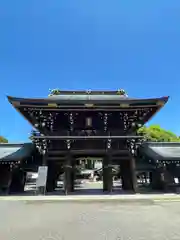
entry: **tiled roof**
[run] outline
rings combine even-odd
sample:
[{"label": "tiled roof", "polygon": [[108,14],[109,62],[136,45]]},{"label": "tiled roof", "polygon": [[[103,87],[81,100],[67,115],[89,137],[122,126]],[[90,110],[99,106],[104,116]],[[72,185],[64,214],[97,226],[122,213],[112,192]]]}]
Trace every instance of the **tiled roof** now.
[{"label": "tiled roof", "polygon": [[146,143],[144,144],[140,147],[140,151],[146,155],[149,159],[158,160],[176,160],[180,161],[180,143],[176,143],[166,142],[168,143],[162,142],[156,142],[154,143]]},{"label": "tiled roof", "polygon": [[33,150],[33,144],[29,143],[21,144],[10,144],[6,143],[8,144],[0,144],[0,162],[3,161],[9,162],[13,161],[17,161],[22,160],[30,156]]}]

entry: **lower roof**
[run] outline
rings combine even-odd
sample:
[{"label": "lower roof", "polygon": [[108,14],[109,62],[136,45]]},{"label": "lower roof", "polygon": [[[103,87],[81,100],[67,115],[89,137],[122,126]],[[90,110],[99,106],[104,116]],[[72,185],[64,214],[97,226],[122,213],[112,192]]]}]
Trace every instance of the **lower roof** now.
[{"label": "lower roof", "polygon": [[157,161],[180,161],[180,142],[148,142],[143,144],[142,144],[139,150],[140,150],[140,152],[150,159]]},{"label": "lower roof", "polygon": [[16,144],[9,144],[7,143],[3,144],[4,143],[0,144],[0,162],[15,162],[23,160],[31,156],[32,153],[34,149],[34,145],[32,143]]}]

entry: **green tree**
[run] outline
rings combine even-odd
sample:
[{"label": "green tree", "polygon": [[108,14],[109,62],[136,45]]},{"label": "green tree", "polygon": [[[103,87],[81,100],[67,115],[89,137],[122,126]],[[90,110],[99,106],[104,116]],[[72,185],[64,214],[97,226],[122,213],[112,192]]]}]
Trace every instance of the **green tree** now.
[{"label": "green tree", "polygon": [[138,130],[138,134],[141,135],[145,136],[145,137],[148,141],[161,142],[180,142],[180,138],[177,135],[170,131],[166,130],[162,128],[158,125],[152,125],[149,127],[143,127]]},{"label": "green tree", "polygon": [[1,136],[0,137],[0,143],[8,143],[8,140],[5,138]]}]

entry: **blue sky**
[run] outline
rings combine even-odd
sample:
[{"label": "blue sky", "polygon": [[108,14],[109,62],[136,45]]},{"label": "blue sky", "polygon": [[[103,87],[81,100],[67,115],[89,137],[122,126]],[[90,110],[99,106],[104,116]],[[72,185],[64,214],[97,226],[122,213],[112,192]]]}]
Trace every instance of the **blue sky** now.
[{"label": "blue sky", "polygon": [[180,0],[153,0],[149,1],[139,0],[114,1],[98,0],[33,0],[29,1],[19,0],[7,0],[0,3],[0,104],[1,111],[0,124],[0,134],[8,138],[11,142],[27,140],[31,127],[21,115],[13,109],[6,99],[6,95],[22,97],[43,97],[48,95],[49,88],[72,89],[92,89],[115,90],[123,87],[131,97],[151,97],[170,96],[169,103],[153,119],[150,123],[156,123],[180,135],[180,17]]}]

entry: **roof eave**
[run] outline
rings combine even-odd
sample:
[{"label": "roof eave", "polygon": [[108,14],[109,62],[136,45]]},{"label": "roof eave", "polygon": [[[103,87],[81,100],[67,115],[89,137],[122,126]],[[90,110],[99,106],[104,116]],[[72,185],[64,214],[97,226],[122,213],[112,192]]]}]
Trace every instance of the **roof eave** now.
[{"label": "roof eave", "polygon": [[75,100],[60,100],[49,97],[50,98],[20,98],[9,96],[7,96],[8,100],[14,107],[18,107],[21,104],[26,105],[27,102],[29,106],[29,103],[40,103],[38,104],[47,103],[66,103],[71,101],[73,103],[75,102],[80,103],[89,102],[96,103],[101,103],[106,102],[118,104],[123,103],[135,103],[139,104],[145,102],[150,102],[159,103],[159,104],[162,108],[167,102],[169,98],[168,96],[166,97],[155,98],[139,99],[133,99],[125,98],[116,100],[112,99],[104,100],[83,100],[79,99]]}]

